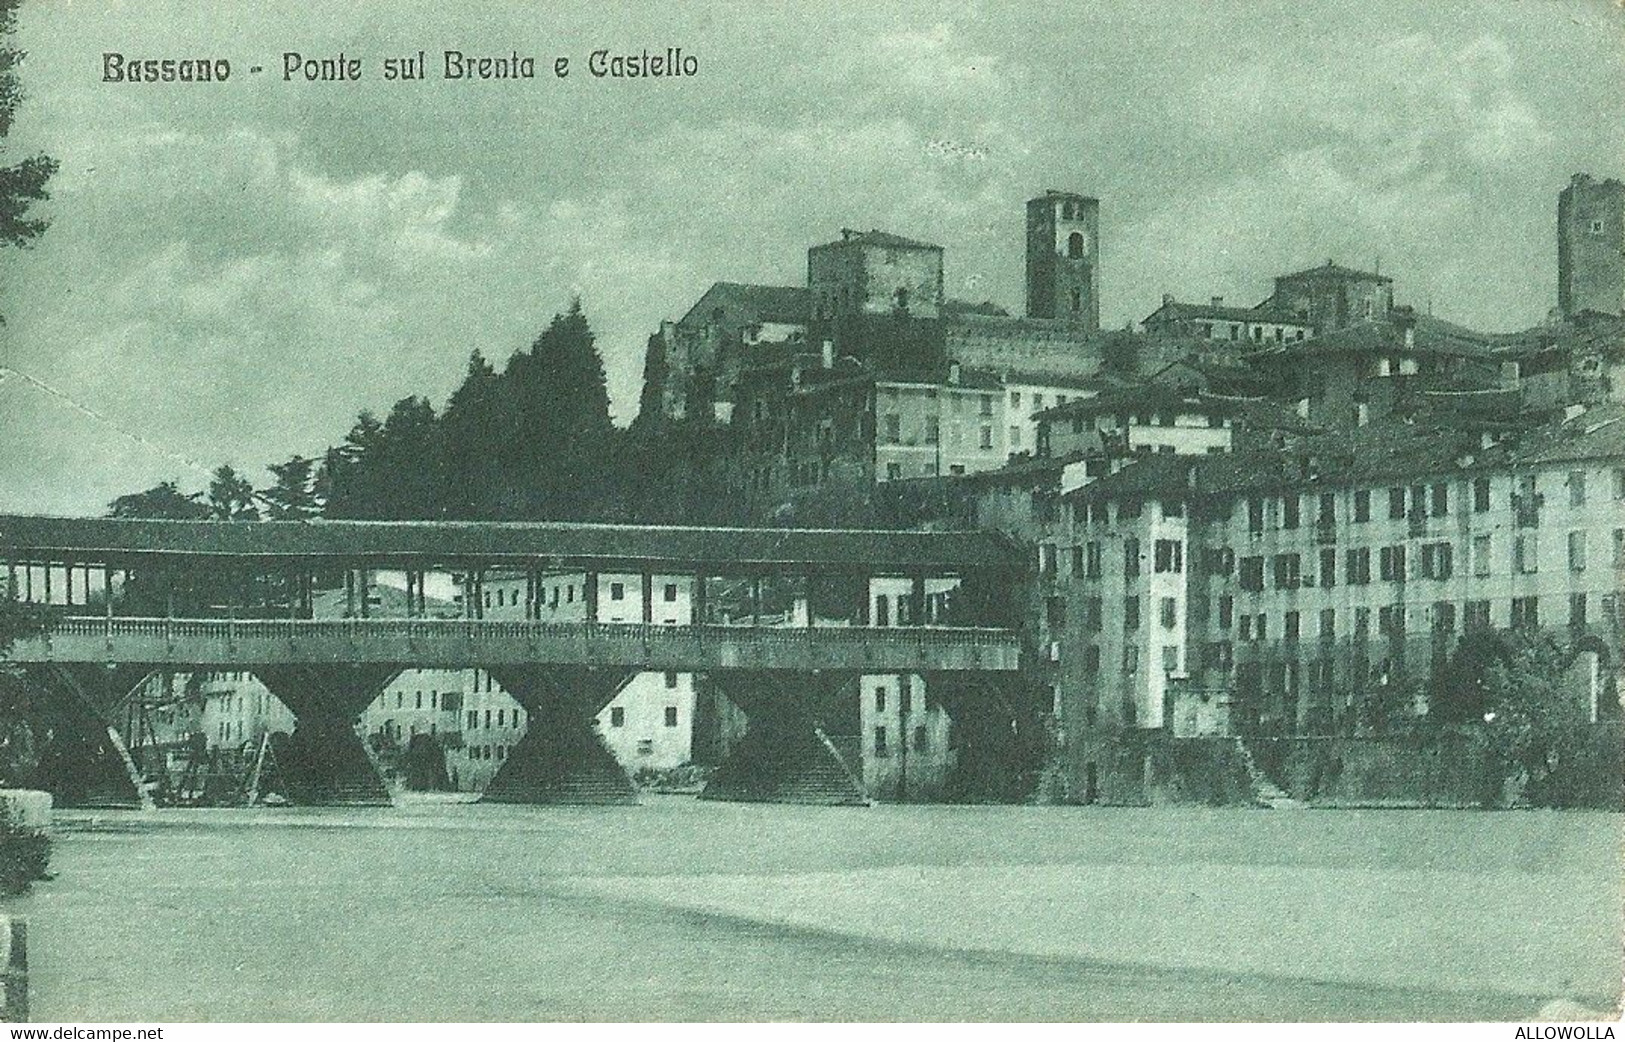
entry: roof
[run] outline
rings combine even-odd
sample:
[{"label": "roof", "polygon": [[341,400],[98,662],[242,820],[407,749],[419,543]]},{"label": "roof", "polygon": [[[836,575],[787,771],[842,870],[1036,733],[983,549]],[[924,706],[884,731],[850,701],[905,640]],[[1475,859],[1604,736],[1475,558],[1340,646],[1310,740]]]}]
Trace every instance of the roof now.
[{"label": "roof", "polygon": [[1393,278],[1373,272],[1368,272],[1339,265],[1329,258],[1323,266],[1313,267],[1275,277],[1276,282],[1287,280],[1306,278],[1322,278],[1344,280],[1376,281],[1390,284]]},{"label": "roof", "polygon": [[1026,559],[1006,539],[991,533],[934,534],[908,531],[708,528],[564,523],[379,521],[241,522],[148,520],[0,515],[0,554],[90,558],[94,560],[139,555],[354,559],[448,565],[458,562],[492,564],[609,562],[633,569],[649,565],[806,565],[830,569],[858,566],[880,570],[922,568],[1020,567]]},{"label": "roof", "polygon": [[1169,300],[1165,302],[1142,321],[1150,325],[1159,315],[1170,321],[1213,319],[1248,322],[1268,322],[1293,325],[1308,328],[1310,324],[1309,320],[1284,309],[1268,307],[1263,305],[1252,307],[1238,307],[1210,304],[1187,303]]},{"label": "roof", "polygon": [[1396,421],[1306,438],[1288,450],[1277,449],[1198,456],[1153,455],[1140,458],[1127,467],[1068,494],[1074,497],[1096,499],[1154,496],[1178,489],[1197,496],[1227,496],[1294,488],[1333,488],[1393,481],[1408,481],[1488,468],[1511,469],[1593,460],[1625,459],[1625,406],[1612,404],[1589,409],[1575,417],[1509,430],[1497,444],[1484,449],[1478,430],[1464,425]]},{"label": "roof", "polygon": [[1262,350],[1249,353],[1249,360],[1294,360],[1308,356],[1340,354],[1425,354],[1492,359],[1498,355],[1491,345],[1497,339],[1494,335],[1478,333],[1456,324],[1424,315],[1415,315],[1408,318],[1414,325],[1413,343],[1407,347],[1402,316],[1392,316],[1360,322],[1344,328],[1300,341],[1271,345]]},{"label": "roof", "polygon": [[811,309],[809,292],[803,287],[794,287],[724,282],[716,282],[708,289],[681,319],[681,324],[693,321],[707,322],[711,313],[719,307],[728,312],[751,316],[758,321],[792,324],[804,324],[809,320]]},{"label": "roof", "polygon": [[883,247],[942,251],[943,247],[938,245],[893,234],[875,229],[864,231],[842,228],[842,239],[811,247],[816,250],[855,244]]},{"label": "roof", "polygon": [[1048,409],[1038,414],[1044,421],[1125,411],[1144,413],[1173,409],[1188,412],[1234,413],[1241,407],[1244,400],[1201,393],[1191,394],[1165,384],[1140,383],[1104,391],[1092,397],[1078,399]]}]

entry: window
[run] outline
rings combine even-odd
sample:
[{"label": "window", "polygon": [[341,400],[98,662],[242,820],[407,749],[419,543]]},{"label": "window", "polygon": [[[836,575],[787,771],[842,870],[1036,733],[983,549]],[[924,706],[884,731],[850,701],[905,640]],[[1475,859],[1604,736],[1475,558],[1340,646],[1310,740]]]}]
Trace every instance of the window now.
[{"label": "window", "polygon": [[1335,640],[1336,632],[1336,610],[1332,608],[1321,609],[1319,616],[1319,636],[1322,642],[1329,643]]},{"label": "window", "polygon": [[503,709],[498,709],[496,716],[496,723],[498,727],[505,726],[506,716],[506,711]]},{"label": "window", "polygon": [[980,429],[979,447],[985,450],[992,449],[992,427],[984,424]]},{"label": "window", "polygon": [[1240,623],[1238,629],[1239,638],[1243,641],[1251,641],[1253,638],[1253,616],[1248,613],[1243,613],[1240,618]]},{"label": "window", "polygon": [[1177,603],[1175,598],[1169,597],[1160,598],[1159,607],[1159,619],[1161,626],[1165,629],[1174,629],[1177,625]]},{"label": "window", "polygon": [[921,725],[915,727],[913,731],[913,747],[916,752],[925,752],[929,750],[929,745],[928,730],[926,726]]},{"label": "window", "polygon": [[1586,567],[1587,546],[1586,531],[1569,531],[1567,538],[1567,548],[1569,568],[1571,572],[1583,572]]},{"label": "window", "polygon": [[1511,604],[1511,626],[1515,629],[1538,629],[1539,625],[1538,606],[1538,598],[1533,596],[1513,598]]},{"label": "window", "polygon": [[1084,664],[1083,668],[1086,673],[1094,674],[1099,672],[1101,660],[1101,651],[1099,645],[1087,645],[1084,649],[1084,654],[1083,658]]},{"label": "window", "polygon": [[885,441],[890,444],[897,444],[901,441],[900,418],[897,414],[884,416]]},{"label": "window", "polygon": [[1582,471],[1573,471],[1568,474],[1567,485],[1569,492],[1570,507],[1581,507],[1585,505],[1586,499],[1586,473]]},{"label": "window", "polygon": [[664,684],[667,689],[674,689],[678,687],[678,674],[675,672],[665,672],[664,677]]},{"label": "window", "polygon": [[1370,552],[1369,547],[1347,551],[1345,562],[1345,574],[1346,582],[1350,585],[1363,585],[1371,582],[1371,571]]},{"label": "window", "polygon": [[1093,579],[1101,578],[1102,568],[1102,547],[1100,541],[1090,541],[1086,546],[1086,577]]},{"label": "window", "polygon": [[1617,501],[1625,500],[1625,468],[1615,468],[1612,473],[1613,495],[1613,499]]},{"label": "window", "polygon": [[1162,664],[1162,669],[1165,674],[1177,673],[1179,669],[1180,649],[1178,645],[1164,645],[1161,650]]},{"label": "window", "polygon": [[1394,487],[1389,489],[1389,506],[1388,515],[1390,520],[1404,520],[1406,516],[1405,507],[1405,489],[1401,487]]},{"label": "window", "polygon": [[1134,644],[1128,644],[1123,648],[1122,671],[1126,674],[1133,674],[1137,672],[1138,666],[1138,646]]},{"label": "window", "polygon": [[1379,559],[1379,572],[1381,580],[1401,582],[1406,579],[1406,548],[1403,544],[1381,548]]},{"label": "window", "polygon": [[678,707],[674,706],[667,706],[664,710],[664,722],[666,727],[674,727],[678,726]]},{"label": "window", "polygon": [[1425,578],[1440,580],[1449,579],[1453,573],[1453,548],[1450,542],[1428,543],[1421,546],[1420,574]]},{"label": "window", "polygon": [[625,588],[623,583],[617,582],[610,583],[610,595],[612,601],[620,601],[624,599],[625,593]]},{"label": "window", "polygon": [[1491,628],[1490,602],[1486,600],[1472,600],[1465,603],[1463,607],[1464,627],[1467,632],[1483,631]]},{"label": "window", "polygon": [[1322,548],[1319,553],[1319,585],[1323,588],[1333,588],[1336,584],[1336,550],[1331,548]]},{"label": "window", "polygon": [[1317,524],[1324,528],[1330,528],[1336,524],[1336,498],[1334,494],[1324,493],[1319,496]]},{"label": "window", "polygon": [[1286,530],[1294,530],[1299,527],[1301,502],[1299,495],[1293,494],[1282,497],[1282,528]]},{"label": "window", "polygon": [[1471,547],[1473,570],[1474,575],[1478,577],[1485,577],[1491,574],[1492,535],[1485,534],[1473,537]]},{"label": "window", "polygon": [[924,439],[926,444],[937,444],[940,440],[940,419],[936,416],[929,416],[925,418],[925,428]]},{"label": "window", "polygon": [[663,596],[665,602],[672,603],[678,600],[678,585],[669,583],[664,585]]},{"label": "window", "polygon": [[625,711],[624,707],[614,706],[610,708],[610,725],[614,728],[619,728],[624,726],[625,720]]},{"label": "window", "polygon": [[1359,522],[1369,522],[1371,517],[1371,492],[1363,489],[1354,492],[1354,521]]},{"label": "window", "polygon": [[1274,561],[1274,584],[1277,589],[1297,589],[1301,584],[1301,562],[1300,555],[1293,553],[1275,555]]},{"label": "window", "polygon": [[1234,569],[1235,564],[1233,551],[1227,548],[1210,548],[1205,551],[1203,557],[1203,566],[1206,573],[1212,576],[1229,576]]},{"label": "window", "polygon": [[1518,574],[1535,574],[1538,570],[1538,536],[1532,533],[1513,537],[1513,573]]},{"label": "window", "polygon": [[1252,592],[1263,591],[1264,560],[1263,556],[1249,556],[1239,559],[1239,584],[1242,590]]},{"label": "window", "polygon": [[1600,235],[1604,234],[1605,227],[1603,219],[1591,219],[1588,226],[1588,230],[1591,235]]},{"label": "window", "polygon": [[1433,517],[1441,517],[1448,516],[1449,510],[1449,486],[1445,483],[1436,483],[1431,486],[1431,500],[1430,511]]},{"label": "window", "polygon": [[1434,604],[1432,624],[1436,634],[1451,634],[1455,632],[1456,624],[1456,609],[1454,603],[1447,601],[1441,601]]},{"label": "window", "polygon": [[1218,624],[1221,629],[1230,629],[1233,623],[1234,607],[1234,598],[1228,595],[1224,595],[1219,598],[1218,609]]},{"label": "window", "polygon": [[1613,550],[1613,567],[1625,567],[1625,529],[1614,529],[1612,534]]},{"label": "window", "polygon": [[1100,596],[1091,596],[1084,599],[1085,627],[1088,632],[1100,632],[1103,627],[1103,602]]},{"label": "window", "polygon": [[1125,539],[1123,543],[1124,565],[1124,578],[1137,578],[1140,574],[1140,546],[1138,538],[1130,537]]},{"label": "window", "polygon": [[1154,554],[1154,570],[1158,573],[1179,573],[1183,571],[1183,542],[1178,540],[1164,540],[1160,539],[1155,541]]},{"label": "window", "polygon": [[468,710],[466,714],[466,719],[465,730],[472,730],[477,727],[478,719],[477,711],[473,710]]},{"label": "window", "polygon": [[1130,632],[1140,629],[1140,600],[1138,596],[1124,597],[1123,608],[1123,627],[1126,632]]},{"label": "window", "polygon": [[1489,512],[1491,499],[1491,483],[1489,477],[1480,477],[1473,480],[1473,509],[1475,513]]},{"label": "window", "polygon": [[1584,629],[1587,625],[1587,595],[1582,592],[1571,594],[1569,600],[1569,626],[1574,629]]},{"label": "window", "polygon": [[1249,532],[1255,534],[1263,532],[1265,522],[1265,506],[1263,498],[1248,498],[1247,504]]},{"label": "window", "polygon": [[1379,607],[1378,630],[1380,634],[1393,637],[1402,636],[1405,630],[1405,609],[1403,605],[1388,605]]}]

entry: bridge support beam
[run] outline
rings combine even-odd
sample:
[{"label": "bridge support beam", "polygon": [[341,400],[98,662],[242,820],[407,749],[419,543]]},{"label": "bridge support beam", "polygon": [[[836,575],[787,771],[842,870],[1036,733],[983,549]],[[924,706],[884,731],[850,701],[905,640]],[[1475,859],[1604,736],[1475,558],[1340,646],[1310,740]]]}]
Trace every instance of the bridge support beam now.
[{"label": "bridge support beam", "polygon": [[57,805],[68,807],[118,807],[152,809],[152,795],[116,723],[127,700],[148,674],[146,668],[75,663],[23,667],[23,681],[36,697],[37,718],[46,726],[46,737],[39,745],[38,786],[51,792]]},{"label": "bridge support beam", "polygon": [[969,802],[1014,802],[1029,799],[1053,750],[1042,719],[1049,703],[1040,701],[1019,676],[945,672],[928,674],[925,679],[933,700],[944,707],[951,721],[956,758],[946,794],[950,800]]},{"label": "bridge support beam", "polygon": [[485,790],[481,801],[535,804],[636,804],[637,787],[596,729],[593,718],[637,673],[623,668],[559,666],[491,669],[492,678],[528,711],[527,732],[514,747]]},{"label": "bridge support beam", "polygon": [[294,734],[272,741],[276,776],[269,784],[280,782],[281,794],[296,805],[387,806],[392,802],[382,776],[353,727],[358,716],[401,670],[396,666],[307,665],[297,666],[256,667],[254,672],[261,682],[296,715]]},{"label": "bridge support beam", "polygon": [[863,784],[861,758],[857,742],[848,740],[857,733],[857,691],[851,675],[827,673],[756,672],[715,674],[710,678],[748,715],[745,738],[709,780],[700,798],[716,800],[844,805],[867,805],[872,802]]}]

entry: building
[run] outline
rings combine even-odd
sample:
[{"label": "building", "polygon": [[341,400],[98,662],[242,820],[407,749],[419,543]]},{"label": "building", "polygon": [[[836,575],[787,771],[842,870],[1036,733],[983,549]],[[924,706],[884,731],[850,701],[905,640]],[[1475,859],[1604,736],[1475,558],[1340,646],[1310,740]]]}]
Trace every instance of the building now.
[{"label": "building", "polygon": [[1317,336],[1343,329],[1355,323],[1383,319],[1394,307],[1392,279],[1373,272],[1366,272],[1341,266],[1329,258],[1325,265],[1275,277],[1273,294],[1259,307],[1295,316],[1309,323]]},{"label": "building", "polygon": [[1427,395],[1445,392],[1508,392],[1515,400],[1517,387],[1517,360],[1497,348],[1496,338],[1404,308],[1386,310],[1381,316],[1303,340],[1269,346],[1248,356],[1247,361],[1263,374],[1278,399],[1295,404],[1303,418],[1315,424],[1334,428],[1362,426],[1424,404]]},{"label": "building", "polygon": [[1589,310],[1610,315],[1625,314],[1625,183],[1613,178],[1598,181],[1585,174],[1576,174],[1559,196],[1557,214],[1558,268],[1558,308],[1564,317],[1573,317]]},{"label": "building", "polygon": [[1050,190],[1026,203],[1026,315],[1030,318],[1065,321],[1093,332],[1100,328],[1099,200],[1073,193]]},{"label": "building", "polygon": [[1247,733],[1346,734],[1369,708],[1431,673],[1465,632],[1495,628],[1554,628],[1595,648],[1588,717],[1617,713],[1625,533],[1625,407],[1609,404],[1494,436],[1462,426],[1423,429],[1399,419],[1303,442],[1291,451],[1146,456],[1068,493],[1029,484],[1027,510],[1012,511],[1007,489],[977,502],[978,520],[1036,531],[1045,605],[1037,620],[1078,792],[1124,729],[1171,727],[1176,697],[1206,696],[1215,712],[1188,715],[1184,726],[1223,726]]},{"label": "building", "polygon": [[1141,322],[1145,332],[1159,336],[1189,337],[1220,344],[1235,344],[1235,356],[1261,345],[1300,341],[1313,334],[1313,324],[1295,313],[1271,307],[1268,303],[1250,308],[1226,306],[1222,297],[1213,297],[1208,305],[1181,303],[1165,293],[1161,306]]}]

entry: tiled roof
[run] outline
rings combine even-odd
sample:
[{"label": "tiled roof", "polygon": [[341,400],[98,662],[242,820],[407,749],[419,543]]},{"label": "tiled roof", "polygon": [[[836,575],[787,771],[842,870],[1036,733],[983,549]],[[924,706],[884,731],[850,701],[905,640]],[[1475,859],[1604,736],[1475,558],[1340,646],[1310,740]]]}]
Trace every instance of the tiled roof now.
[{"label": "tiled roof", "polygon": [[912,249],[941,250],[942,246],[908,238],[879,230],[859,231],[848,229],[842,229],[842,239],[816,246],[812,249],[824,249],[832,247],[853,244]]},{"label": "tiled roof", "polygon": [[1502,440],[1488,448],[1481,447],[1481,430],[1460,424],[1391,422],[1303,439],[1290,449],[1195,456],[1154,455],[1141,458],[1119,471],[1068,494],[1092,500],[1152,496],[1182,489],[1195,496],[1226,496],[1291,489],[1331,488],[1422,479],[1488,468],[1511,468],[1596,460],[1625,461],[1625,406],[1613,404],[1593,408],[1570,419],[1505,429]]},{"label": "tiled roof", "polygon": [[596,560],[629,567],[696,564],[723,566],[777,565],[856,566],[880,569],[930,567],[1010,567],[1026,560],[1004,538],[988,533],[932,534],[902,531],[707,528],[555,523],[327,521],[301,522],[212,522],[0,515],[0,552],[28,558],[154,553],[191,556],[227,555],[268,558],[305,558],[393,560],[444,565],[469,561]]},{"label": "tiled roof", "polygon": [[1215,319],[1248,322],[1264,322],[1295,325],[1308,327],[1309,321],[1286,310],[1262,305],[1252,308],[1170,301],[1163,304],[1143,321],[1148,325],[1160,316],[1169,320],[1188,320]]},{"label": "tiled roof", "polygon": [[716,282],[685,315],[681,322],[709,321],[710,312],[719,306],[729,312],[750,314],[762,321],[789,324],[804,324],[809,320],[811,309],[809,292],[803,287],[794,287],[724,282]]},{"label": "tiled roof", "polygon": [[1497,354],[1493,346],[1495,335],[1478,333],[1456,324],[1424,315],[1414,315],[1409,318],[1414,324],[1413,345],[1406,346],[1402,317],[1394,316],[1364,321],[1348,327],[1300,341],[1274,345],[1247,355],[1250,361],[1292,361],[1309,356],[1339,354],[1430,354],[1491,359]]},{"label": "tiled roof", "polygon": [[1358,270],[1339,265],[1328,259],[1325,265],[1312,267],[1284,275],[1276,276],[1277,281],[1319,276],[1344,280],[1373,280],[1383,282],[1393,282],[1392,278],[1375,273]]}]

